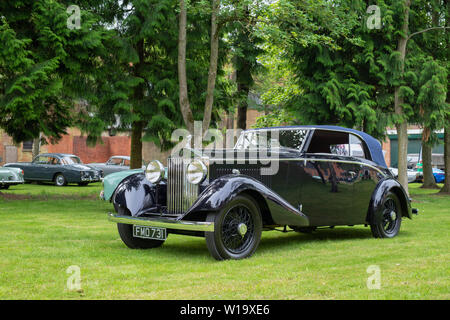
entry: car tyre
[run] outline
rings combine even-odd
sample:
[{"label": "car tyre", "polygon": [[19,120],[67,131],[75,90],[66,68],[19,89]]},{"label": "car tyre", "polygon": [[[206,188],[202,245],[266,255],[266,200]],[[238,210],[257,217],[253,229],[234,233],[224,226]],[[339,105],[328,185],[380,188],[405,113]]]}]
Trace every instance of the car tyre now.
[{"label": "car tyre", "polygon": [[375,238],[391,238],[396,236],[399,232],[401,226],[402,216],[402,210],[400,201],[396,194],[392,192],[386,194],[383,200],[382,208],[379,211],[374,218],[374,222],[370,225],[372,233]]},{"label": "car tyre", "polygon": [[210,253],[216,260],[239,259],[244,259],[250,257],[256,250],[261,240],[262,228],[262,220],[260,210],[258,206],[252,198],[244,195],[240,195],[231,200],[223,209],[218,212],[212,212],[207,215],[207,222],[214,222],[214,232],[205,232],[206,243]]},{"label": "car tyre", "polygon": [[65,186],[67,185],[67,181],[63,174],[60,173],[56,175],[54,179],[54,182],[56,186]]},{"label": "car tyre", "polygon": [[[133,236],[133,225],[128,224],[124,224],[118,223],[117,226],[120,237],[126,246],[132,249],[147,249],[159,247],[166,241],[164,240],[159,240],[149,239],[137,238]],[[118,207],[116,212],[120,215],[126,215],[131,216],[130,211],[124,208]]]}]

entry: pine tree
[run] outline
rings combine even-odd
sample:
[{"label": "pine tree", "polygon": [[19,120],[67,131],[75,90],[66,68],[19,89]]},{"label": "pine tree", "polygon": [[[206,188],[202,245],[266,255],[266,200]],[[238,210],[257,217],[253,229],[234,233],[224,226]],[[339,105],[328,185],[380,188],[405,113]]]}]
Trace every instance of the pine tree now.
[{"label": "pine tree", "polygon": [[83,80],[91,76],[90,71],[95,63],[96,54],[101,48],[102,32],[95,24],[95,17],[87,11],[80,10],[82,22],[78,28],[72,29],[68,27],[69,15],[65,1],[43,0],[26,0],[22,1],[1,1],[0,6],[0,40],[2,44],[0,51],[0,126],[17,142],[37,138],[42,133],[51,140],[57,140],[73,122],[75,115],[73,111],[75,99],[83,96],[86,86]]}]

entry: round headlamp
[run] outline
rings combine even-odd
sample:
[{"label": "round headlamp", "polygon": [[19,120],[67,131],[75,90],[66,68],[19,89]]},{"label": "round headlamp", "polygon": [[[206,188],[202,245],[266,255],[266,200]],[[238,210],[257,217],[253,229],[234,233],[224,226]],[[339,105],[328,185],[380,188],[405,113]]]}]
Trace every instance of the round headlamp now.
[{"label": "round headlamp", "polygon": [[189,183],[194,184],[198,184],[202,182],[206,177],[207,175],[207,171],[208,171],[206,166],[202,161],[198,160],[194,160],[188,165],[187,169],[187,173],[186,177]]},{"label": "round headlamp", "polygon": [[156,184],[157,183],[161,181],[164,177],[165,170],[164,166],[161,162],[157,160],[152,160],[148,165],[145,171],[146,178],[152,183]]}]

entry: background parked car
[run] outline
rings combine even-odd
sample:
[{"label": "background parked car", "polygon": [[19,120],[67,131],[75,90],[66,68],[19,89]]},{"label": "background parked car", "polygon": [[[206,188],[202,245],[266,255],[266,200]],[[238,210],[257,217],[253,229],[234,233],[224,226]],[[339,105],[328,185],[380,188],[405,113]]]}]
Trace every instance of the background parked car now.
[{"label": "background parked car", "polygon": [[[103,172],[103,176],[106,176],[112,173],[129,170],[130,168],[130,157],[128,156],[113,156],[105,163],[94,163],[88,164],[86,165],[96,170],[100,170]],[[142,169],[145,169],[145,164],[143,163]]]},{"label": "background parked car", "polygon": [[7,189],[12,185],[22,184],[24,183],[24,179],[23,170],[22,170],[18,168],[14,168],[0,167],[0,189]]},{"label": "background parked car", "polygon": [[[444,182],[445,178],[445,171],[442,170],[437,168],[433,168],[432,171],[433,171],[433,175],[435,179],[436,183],[440,183]],[[419,162],[417,165],[417,181],[419,182],[423,182],[423,166],[422,162]]]},{"label": "background parked car", "polygon": [[[418,176],[418,174],[417,170],[409,169],[408,168],[407,173],[408,183],[411,183],[416,181]],[[389,168],[389,169],[396,179],[398,179],[398,169],[396,168]]]},{"label": "background parked car", "polygon": [[53,154],[49,153],[38,155],[32,162],[12,163],[6,164],[5,167],[22,169],[24,173],[24,178],[26,182],[37,181],[48,181],[53,183],[58,186],[63,186],[69,183],[77,183],[80,185],[87,185],[88,183],[101,181],[102,172],[91,168],[83,164],[80,158],[74,155],[57,153]]}]

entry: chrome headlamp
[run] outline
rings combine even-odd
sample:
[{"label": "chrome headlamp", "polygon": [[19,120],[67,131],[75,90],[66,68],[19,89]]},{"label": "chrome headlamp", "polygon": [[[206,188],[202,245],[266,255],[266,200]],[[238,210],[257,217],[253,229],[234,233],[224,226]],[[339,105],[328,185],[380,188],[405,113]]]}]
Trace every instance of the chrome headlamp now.
[{"label": "chrome headlamp", "polygon": [[200,183],[206,178],[208,170],[206,165],[200,160],[194,160],[188,165],[187,170],[187,172],[186,177],[189,183],[194,184],[198,184]]},{"label": "chrome headlamp", "polygon": [[159,161],[157,160],[152,160],[148,165],[145,171],[146,178],[150,181],[150,182],[155,184],[160,182],[164,177],[165,171],[164,165]]}]

